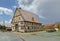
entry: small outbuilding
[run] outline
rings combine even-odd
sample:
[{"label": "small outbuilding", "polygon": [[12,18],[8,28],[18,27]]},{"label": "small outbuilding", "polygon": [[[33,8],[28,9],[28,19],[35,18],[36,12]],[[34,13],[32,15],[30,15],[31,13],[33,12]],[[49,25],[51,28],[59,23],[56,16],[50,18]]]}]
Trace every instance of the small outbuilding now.
[{"label": "small outbuilding", "polygon": [[12,31],[12,28],[10,27],[6,27],[6,31]]}]

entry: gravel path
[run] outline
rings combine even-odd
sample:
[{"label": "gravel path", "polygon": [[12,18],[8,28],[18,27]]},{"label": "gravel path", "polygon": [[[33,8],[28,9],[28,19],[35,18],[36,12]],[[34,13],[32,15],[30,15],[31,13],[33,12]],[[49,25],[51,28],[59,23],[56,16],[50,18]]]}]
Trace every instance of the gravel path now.
[{"label": "gravel path", "polygon": [[21,40],[19,36],[15,34],[10,32],[11,33],[7,32],[0,32],[0,41],[22,41],[22,38]]},{"label": "gravel path", "polygon": [[52,33],[44,32],[37,32],[37,33],[25,34],[21,34],[22,37],[23,35],[23,39],[25,39],[27,41],[60,41],[60,32],[50,32]]},{"label": "gravel path", "polygon": [[51,33],[43,32],[34,33],[28,34],[24,33],[20,33],[8,32],[0,32],[0,41],[60,41],[60,32],[55,32]]}]

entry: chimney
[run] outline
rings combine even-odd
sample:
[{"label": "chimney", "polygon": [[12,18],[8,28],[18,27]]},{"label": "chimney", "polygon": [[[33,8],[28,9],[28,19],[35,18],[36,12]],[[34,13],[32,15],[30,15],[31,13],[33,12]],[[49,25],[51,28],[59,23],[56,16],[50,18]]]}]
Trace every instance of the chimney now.
[{"label": "chimney", "polygon": [[17,7],[16,9],[23,9],[21,7]]},{"label": "chimney", "polygon": [[18,8],[21,9],[21,8],[22,7]]}]

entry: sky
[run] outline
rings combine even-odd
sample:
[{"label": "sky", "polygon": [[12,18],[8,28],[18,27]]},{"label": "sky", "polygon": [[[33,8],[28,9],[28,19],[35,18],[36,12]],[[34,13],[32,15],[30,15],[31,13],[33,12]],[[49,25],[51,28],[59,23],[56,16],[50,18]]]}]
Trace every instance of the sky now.
[{"label": "sky", "polygon": [[16,7],[20,7],[25,10],[26,10],[35,14],[39,17],[40,22],[44,24],[53,23],[60,22],[60,0],[0,0],[0,24],[8,26],[11,26],[11,22],[15,11]]}]

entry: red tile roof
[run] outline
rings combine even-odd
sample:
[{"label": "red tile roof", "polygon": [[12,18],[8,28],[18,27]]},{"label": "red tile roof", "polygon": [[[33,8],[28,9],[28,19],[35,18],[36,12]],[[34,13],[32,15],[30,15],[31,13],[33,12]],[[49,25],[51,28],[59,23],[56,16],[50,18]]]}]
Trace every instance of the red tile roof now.
[{"label": "red tile roof", "polygon": [[45,28],[57,28],[57,24],[47,24],[46,23]]}]

